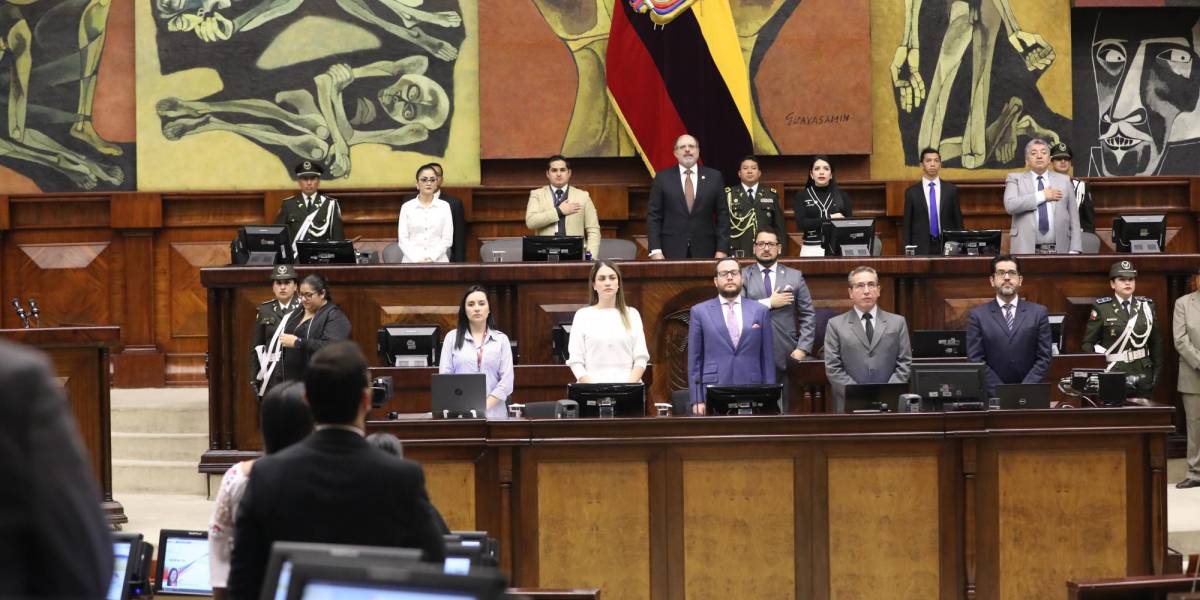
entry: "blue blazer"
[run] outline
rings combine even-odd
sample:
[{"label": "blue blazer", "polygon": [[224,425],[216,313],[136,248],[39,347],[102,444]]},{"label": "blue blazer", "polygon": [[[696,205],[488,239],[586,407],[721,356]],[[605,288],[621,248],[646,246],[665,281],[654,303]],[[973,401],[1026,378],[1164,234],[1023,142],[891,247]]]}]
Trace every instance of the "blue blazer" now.
[{"label": "blue blazer", "polygon": [[999,304],[994,299],[969,311],[966,338],[968,358],[973,362],[985,362],[988,393],[994,395],[994,387],[1001,383],[1041,383],[1046,377],[1052,357],[1051,330],[1046,307],[1019,297],[1013,331],[1009,331]]},{"label": "blue blazer", "polygon": [[742,328],[738,345],[734,348],[729,334],[721,304],[714,298],[693,306],[690,312],[688,347],[688,375],[691,404],[704,402],[704,385],[709,384],[752,384],[775,383],[775,373],[772,326],[769,310],[760,304],[743,297],[741,302]]}]

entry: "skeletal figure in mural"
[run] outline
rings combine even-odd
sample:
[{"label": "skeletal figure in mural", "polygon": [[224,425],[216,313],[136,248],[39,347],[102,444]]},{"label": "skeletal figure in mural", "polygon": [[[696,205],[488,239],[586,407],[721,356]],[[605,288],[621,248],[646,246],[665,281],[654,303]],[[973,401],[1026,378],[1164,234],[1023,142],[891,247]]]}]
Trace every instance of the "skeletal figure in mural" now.
[{"label": "skeletal figure in mural", "polygon": [[[429,65],[427,57],[419,55],[395,61],[380,61],[356,68],[340,62],[312,79],[316,94],[302,89],[282,91],[275,96],[274,102],[256,98],[218,101],[186,101],[172,96],[156,103],[156,110],[163,119],[163,135],[171,141],[185,136],[211,131],[227,131],[239,134],[262,145],[285,148],[300,159],[324,162],[333,177],[348,177],[351,169],[350,147],[360,144],[381,144],[398,149],[426,140],[430,131],[444,126],[450,114],[450,99],[440,84],[424,75]],[[357,83],[353,93],[346,94],[347,89]]]},{"label": "skeletal figure in mural", "polygon": [[[168,20],[168,31],[193,31],[202,41],[213,42],[228,40],[236,34],[252,30],[266,23],[294,13],[306,0],[259,0],[256,4],[251,0],[154,0],[160,17]],[[449,62],[457,57],[457,49],[445,41],[424,32],[418,25],[427,24],[442,27],[459,27],[462,23],[461,15],[453,11],[425,11],[418,8],[423,4],[423,0],[374,0],[399,17],[400,23],[390,22],[377,15],[366,0],[335,0],[338,6],[351,16],[380,28],[427,51],[435,57]],[[231,20],[218,11],[231,8],[233,1],[245,6],[254,4]]]},{"label": "skeletal figure in mural", "polygon": [[1089,175],[1118,176],[1195,173],[1200,155],[1200,34],[1200,13],[1161,13],[1157,11],[1123,11],[1119,13],[1105,11],[1098,14],[1092,39],[1091,56],[1099,117],[1098,146],[1092,148]]},{"label": "skeletal figure in mural", "polygon": [[[1002,24],[1007,42],[1023,60],[1028,71],[1044,71],[1054,62],[1054,49],[1041,35],[1021,30],[1008,0],[955,0],[950,2],[948,23],[940,44],[936,67],[928,87],[928,99],[922,115],[916,149],[931,147],[939,150],[944,161],[959,157],[964,168],[981,168],[990,158],[1005,164],[1016,156],[1019,136],[1044,138],[1056,143],[1059,139],[1058,134],[1043,127],[1027,112],[1020,97],[1012,95],[992,123],[987,122],[988,99],[991,91],[993,56]],[[926,97],[925,83],[920,73],[919,14],[923,0],[905,0],[905,21],[903,37],[890,65],[893,85],[899,93],[900,109],[907,113],[920,108]],[[970,105],[965,127],[961,136],[943,137],[943,126],[951,100],[951,91],[968,47],[971,51]]]},{"label": "skeletal figure in mural", "polygon": [[[119,186],[124,180],[124,173],[119,167],[102,164],[83,154],[67,148],[44,133],[27,125],[30,75],[34,68],[32,52],[33,33],[20,7],[35,4],[42,0],[5,0],[0,6],[0,59],[9,54],[9,87],[6,128],[7,137],[0,137],[0,154],[47,167],[67,177],[80,189],[93,189],[101,182]],[[100,58],[104,43],[110,0],[89,0],[80,15],[77,35],[80,70],[78,74],[79,92],[75,115],[68,133],[102,155],[115,156],[123,154],[121,148],[103,139],[92,126],[92,112]]]}]

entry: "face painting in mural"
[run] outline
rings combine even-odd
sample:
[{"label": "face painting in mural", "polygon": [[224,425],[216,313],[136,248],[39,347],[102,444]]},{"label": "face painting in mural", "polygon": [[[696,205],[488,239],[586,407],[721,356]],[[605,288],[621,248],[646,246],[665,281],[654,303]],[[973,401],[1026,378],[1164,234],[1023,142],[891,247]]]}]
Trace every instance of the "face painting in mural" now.
[{"label": "face painting in mural", "polygon": [[122,146],[105,139],[94,128],[92,118],[100,61],[106,40],[110,0],[7,0],[0,3],[0,34],[5,42],[0,49],[0,57],[7,72],[7,92],[0,95],[6,117],[4,134],[0,136],[0,163],[28,177],[44,191],[108,189],[127,187],[133,180],[132,145]]},{"label": "face painting in mural", "polygon": [[938,149],[946,165],[971,169],[1019,166],[1021,159],[1019,148],[1030,138],[1042,138],[1056,144],[1067,120],[1049,109],[1036,86],[1038,77],[1054,64],[1056,56],[1053,45],[1040,34],[1023,30],[1008,0],[929,2],[905,0],[905,20],[903,33],[890,65],[907,165],[920,165],[919,150],[928,147]]},{"label": "face painting in mural", "polygon": [[[1166,18],[1148,11],[1098,13],[1092,38],[1091,59],[1098,113],[1097,139],[1091,153],[1091,172],[1107,176],[1168,174],[1179,170],[1167,167],[1166,162],[1174,147],[1177,158],[1186,155],[1181,149],[1200,140],[1200,117],[1196,113],[1200,97],[1200,67],[1197,63],[1197,43],[1200,39],[1200,11],[1182,13],[1182,18]],[[1186,166],[1194,173],[1195,161]]]},{"label": "face painting in mural", "polygon": [[155,102],[164,137],[170,140],[216,131],[233,132],[274,152],[284,170],[297,159],[324,162],[330,177],[349,177],[352,169],[350,148],[360,144],[377,144],[444,157],[452,111],[454,61],[464,37],[457,0],[154,0],[159,28],[159,51],[164,73],[202,67],[216,69],[225,87],[219,92],[194,101],[170,95]]}]

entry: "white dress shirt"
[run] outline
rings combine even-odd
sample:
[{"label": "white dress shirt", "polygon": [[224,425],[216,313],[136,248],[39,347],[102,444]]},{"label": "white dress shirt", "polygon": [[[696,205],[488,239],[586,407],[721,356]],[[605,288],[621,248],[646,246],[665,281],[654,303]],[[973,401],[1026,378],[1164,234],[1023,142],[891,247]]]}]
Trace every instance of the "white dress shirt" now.
[{"label": "white dress shirt", "polygon": [[[1047,208],[1047,212],[1048,220],[1050,224],[1050,234],[1053,234],[1053,228],[1055,209],[1057,202],[1047,202],[1044,191],[1037,191],[1037,185],[1039,176],[1036,172],[1030,171],[1030,175],[1037,202],[1039,204],[1045,204]],[[1049,170],[1041,175],[1044,189],[1050,187]]]},{"label": "white dress shirt", "polygon": [[569,356],[567,363],[578,380],[587,375],[592,383],[627,383],[634,368],[647,366],[649,355],[639,311],[631,307],[626,308],[630,328],[626,329],[618,309],[587,306],[575,312],[569,340]]},{"label": "white dress shirt", "polygon": [[[877,320],[878,307],[874,306],[869,312],[872,318],[871,320],[875,329],[875,333],[878,333],[878,318]],[[866,321],[862,318],[865,313],[856,307],[853,308],[859,320],[860,325],[865,333],[866,329]]]},{"label": "white dress shirt", "polygon": [[[922,177],[922,187],[929,217],[932,231],[932,225],[937,224],[939,233],[942,231],[940,220],[940,209],[943,198],[940,177],[932,180]],[[938,203],[938,210],[934,210],[930,202],[930,186],[931,182],[936,193],[936,199]]]},{"label": "white dress shirt", "polygon": [[721,311],[722,323],[726,323],[727,315],[729,311],[728,302],[733,301],[733,310],[735,317],[737,330],[741,332],[743,328],[742,306],[741,304],[742,296],[739,294],[736,298],[728,299],[718,295],[718,300],[721,304]]},{"label": "white dress shirt", "polygon": [[428,205],[423,205],[419,198],[413,198],[403,203],[398,222],[398,244],[403,251],[403,263],[440,262],[449,262],[448,251],[453,245],[453,221],[449,204],[443,200],[436,198]]}]

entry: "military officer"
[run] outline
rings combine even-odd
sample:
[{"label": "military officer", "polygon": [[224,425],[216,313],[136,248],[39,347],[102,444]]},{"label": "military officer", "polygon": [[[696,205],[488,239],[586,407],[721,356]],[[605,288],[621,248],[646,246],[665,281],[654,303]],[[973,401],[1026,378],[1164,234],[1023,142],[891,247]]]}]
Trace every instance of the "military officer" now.
[{"label": "military officer", "polygon": [[287,226],[292,243],[293,257],[295,254],[297,241],[344,240],[343,229],[340,207],[336,200],[319,192],[320,178],[325,169],[317,162],[305,160],[295,166],[295,171],[299,187],[299,193],[284,200],[274,222]]},{"label": "military officer", "polygon": [[725,188],[726,201],[729,209],[732,255],[751,257],[755,255],[754,244],[757,233],[764,230],[771,230],[775,232],[781,245],[779,249],[779,255],[786,255],[787,239],[784,214],[779,195],[775,189],[760,185],[761,172],[756,156],[747,156],[742,160],[738,173],[740,184]]},{"label": "military officer", "polygon": [[289,321],[300,318],[300,314],[291,314],[301,307],[297,290],[297,275],[292,265],[281,264],[275,266],[271,276],[274,298],[259,305],[253,330],[250,357],[251,384],[255,394],[261,398],[272,387],[282,381],[283,367],[278,364],[280,355],[280,340],[277,332],[283,332],[285,319]]},{"label": "military officer", "polygon": [[1113,264],[1110,270],[1110,283],[1115,295],[1098,298],[1092,306],[1083,341],[1084,350],[1106,354],[1107,369],[1125,372],[1139,394],[1150,395],[1160,369],[1163,352],[1161,336],[1156,320],[1152,298],[1134,295],[1137,272],[1130,261],[1122,260]]}]

